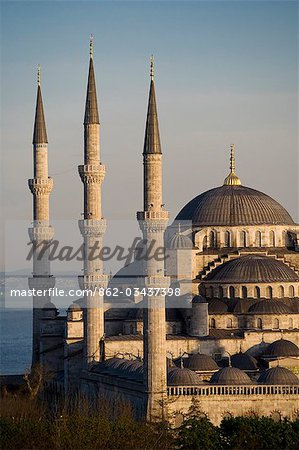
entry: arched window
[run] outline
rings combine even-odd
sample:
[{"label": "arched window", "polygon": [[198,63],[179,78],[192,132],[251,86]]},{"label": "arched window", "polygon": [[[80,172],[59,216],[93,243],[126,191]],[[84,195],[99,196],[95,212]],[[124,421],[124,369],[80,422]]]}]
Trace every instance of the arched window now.
[{"label": "arched window", "polygon": [[242,286],[241,290],[242,294],[242,298],[247,298],[248,293],[247,292],[247,288],[246,286]]},{"label": "arched window", "polygon": [[293,329],[293,319],[291,318],[289,318],[289,329]]},{"label": "arched window", "polygon": [[271,247],[275,247],[275,233],[274,231],[270,231],[270,233],[269,238],[270,236],[269,242],[269,246]]},{"label": "arched window", "polygon": [[283,286],[279,286],[278,290],[278,294],[279,298],[283,298],[284,296],[284,290]]},{"label": "arched window", "polygon": [[130,334],[133,335],[134,333],[134,327],[131,323],[130,328]]},{"label": "arched window", "polygon": [[216,246],[216,236],[214,231],[211,231],[209,236],[210,246],[211,248],[215,248]]},{"label": "arched window", "polygon": [[210,286],[209,289],[209,297],[212,298],[214,297],[214,290],[212,286]]},{"label": "arched window", "polygon": [[289,286],[289,298],[294,298],[295,294],[295,291],[294,286]]},{"label": "arched window", "polygon": [[232,286],[230,286],[229,289],[229,298],[235,298],[235,288]]},{"label": "arched window", "polygon": [[261,247],[262,245],[262,238],[261,233],[260,231],[256,231],[255,236],[255,243],[256,247]]},{"label": "arched window", "polygon": [[206,291],[206,287],[203,285],[201,285],[200,288],[200,292],[202,296],[206,296],[207,292]]},{"label": "arched window", "polygon": [[241,231],[240,234],[240,247],[246,247],[247,245],[247,238],[246,231]]},{"label": "arched window", "polygon": [[262,329],[263,327],[262,320],[263,319],[259,318],[257,320],[257,327],[258,329]]},{"label": "arched window", "polygon": [[214,318],[211,318],[211,320],[210,324],[211,328],[216,328],[216,323]]},{"label": "arched window", "polygon": [[177,328],[176,325],[173,325],[172,328],[172,333],[174,336],[177,332]]},{"label": "arched window", "polygon": [[204,236],[203,241],[203,248],[204,250],[207,249],[207,236]]},{"label": "arched window", "polygon": [[225,234],[225,241],[224,246],[227,247],[231,247],[231,235],[229,231],[226,231]]},{"label": "arched window", "polygon": [[273,290],[271,286],[268,286],[266,290],[266,294],[267,298],[272,299],[273,297]]},{"label": "arched window", "polygon": [[224,294],[223,287],[221,286],[219,286],[219,298],[223,298]]},{"label": "arched window", "polygon": [[227,321],[227,328],[232,328],[232,325],[233,323],[231,318],[230,317]]},{"label": "arched window", "polygon": [[275,317],[273,324],[273,328],[275,329],[279,329],[279,320],[276,318]]},{"label": "arched window", "polygon": [[255,286],[254,291],[254,297],[259,299],[261,298],[260,289],[258,286]]}]

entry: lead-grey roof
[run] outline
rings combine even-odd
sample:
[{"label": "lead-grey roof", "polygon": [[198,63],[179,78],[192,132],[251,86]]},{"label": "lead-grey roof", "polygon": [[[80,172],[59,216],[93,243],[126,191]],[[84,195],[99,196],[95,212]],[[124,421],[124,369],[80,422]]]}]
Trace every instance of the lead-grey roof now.
[{"label": "lead-grey roof", "polygon": [[46,128],[44,113],[42,97],[41,89],[40,85],[38,85],[37,92],[37,99],[36,103],[35,120],[34,125],[33,140],[33,144],[39,144],[48,143]]},{"label": "lead-grey roof", "polygon": [[275,224],[273,225],[284,224],[293,225],[294,223],[291,217],[285,209],[277,202],[269,196],[263,193],[251,188],[243,186],[236,186],[224,185],[207,191],[199,195],[190,201],[179,213],[176,218],[177,221],[192,221],[193,226],[229,226],[246,225]]},{"label": "lead-grey roof", "polygon": [[84,124],[99,124],[99,117],[97,101],[96,85],[95,78],[93,60],[94,59],[90,58],[89,70],[88,79],[87,89],[86,102],[85,109]]},{"label": "lead-grey roof", "polygon": [[143,154],[162,154],[161,149],[158,120],[156,102],[154,81],[151,79],[150,87],[147,116],[146,125],[144,145]]}]

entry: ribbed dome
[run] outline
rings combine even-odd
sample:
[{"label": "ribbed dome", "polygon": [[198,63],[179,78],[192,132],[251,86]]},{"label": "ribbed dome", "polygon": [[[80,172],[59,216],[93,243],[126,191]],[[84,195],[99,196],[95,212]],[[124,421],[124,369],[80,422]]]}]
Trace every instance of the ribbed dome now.
[{"label": "ribbed dome", "polygon": [[260,377],[257,379],[258,383],[278,385],[299,385],[299,379],[294,373],[287,369],[283,367],[277,366],[278,367],[271,368],[261,373]]},{"label": "ribbed dome", "polygon": [[275,341],[268,346],[264,353],[264,356],[271,357],[298,357],[299,355],[299,350],[298,346],[294,343],[288,340],[282,339],[278,339],[280,340]]},{"label": "ribbed dome", "polygon": [[177,386],[181,385],[182,386],[190,385],[192,386],[201,384],[201,381],[197,374],[191,370],[190,370],[186,368],[181,368],[175,367],[173,368],[169,368],[167,374],[167,384],[173,386]]},{"label": "ribbed dome", "polygon": [[208,310],[209,314],[222,314],[227,312],[228,310],[228,306],[223,302],[217,299],[212,299],[212,300],[208,302]]},{"label": "ribbed dome", "polygon": [[187,358],[183,358],[183,363],[184,367],[190,369],[194,371],[214,371],[219,369],[219,368],[217,364],[211,356],[204,354],[199,353],[195,354],[190,354]]},{"label": "ribbed dome", "polygon": [[287,305],[280,301],[272,300],[262,300],[255,303],[249,308],[248,312],[254,314],[290,314],[291,311]]},{"label": "ribbed dome", "polygon": [[286,210],[277,202],[266,194],[244,186],[234,186],[224,185],[205,192],[199,195],[189,202],[180,212],[175,219],[181,221],[187,220],[192,221],[193,226],[233,226],[237,225],[280,224],[286,224],[290,225],[294,224],[293,220]]},{"label": "ribbed dome", "polygon": [[258,283],[271,282],[299,282],[299,276],[287,265],[280,261],[270,257],[253,254],[231,260],[217,267],[208,274],[204,281],[240,283],[247,283],[254,282]]},{"label": "ribbed dome", "polygon": [[197,296],[194,296],[192,300],[192,304],[203,303],[207,303],[207,302],[206,298],[200,295],[195,295]]},{"label": "ribbed dome", "polygon": [[257,370],[257,360],[253,357],[248,354],[240,352],[231,356],[231,362],[232,366],[245,371]]},{"label": "ribbed dome", "polygon": [[210,383],[216,384],[227,385],[239,385],[250,384],[252,383],[250,379],[246,373],[239,369],[235,367],[224,367],[217,372],[213,374],[210,380]]},{"label": "ribbed dome", "polygon": [[168,243],[167,247],[171,250],[187,249],[191,249],[193,248],[193,244],[190,238],[178,232],[178,233],[173,234],[173,235],[168,242]]}]

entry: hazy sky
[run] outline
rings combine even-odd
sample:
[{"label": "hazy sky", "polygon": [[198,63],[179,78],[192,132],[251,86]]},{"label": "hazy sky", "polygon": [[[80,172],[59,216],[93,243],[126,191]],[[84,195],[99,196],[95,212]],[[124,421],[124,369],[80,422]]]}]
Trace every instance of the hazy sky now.
[{"label": "hazy sky", "polygon": [[1,88],[2,144],[4,206],[5,218],[31,220],[32,197],[27,186],[27,179],[32,177],[32,136],[36,91],[36,64],[42,64],[42,87],[49,143],[49,171],[54,180],[54,190],[51,196],[51,218],[56,219],[78,219],[82,211],[83,191],[76,167],[83,162],[83,119],[87,77],[90,33],[94,34],[95,49],[94,53],[101,121],[101,158],[107,169],[103,190],[103,211],[107,219],[134,219],[136,211],[142,207],[142,152],[149,83],[149,55],[154,52],[156,89],[164,168],[164,201],[173,218],[186,203],[197,194],[221,184],[228,172],[230,143],[235,143],[237,172],[244,184],[270,194],[287,208],[295,220],[299,222],[298,207],[298,111],[298,3],[285,1],[151,2],[59,2],[2,2],[1,62],[2,72]]}]

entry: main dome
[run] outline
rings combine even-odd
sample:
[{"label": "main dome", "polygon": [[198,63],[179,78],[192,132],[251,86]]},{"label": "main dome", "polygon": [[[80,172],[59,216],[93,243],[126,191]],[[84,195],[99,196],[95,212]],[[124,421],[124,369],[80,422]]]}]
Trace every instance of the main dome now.
[{"label": "main dome", "polygon": [[193,199],[180,211],[175,220],[178,221],[192,221],[193,226],[198,226],[202,227],[211,226],[229,226],[270,224],[277,225],[290,225],[295,224],[287,211],[277,202],[269,196],[251,188],[240,185],[224,185],[210,190],[199,195]]}]

